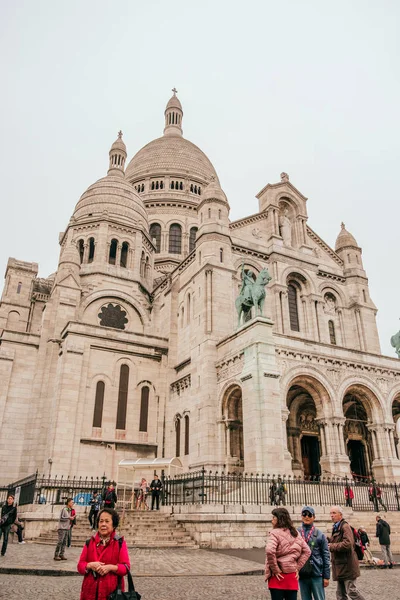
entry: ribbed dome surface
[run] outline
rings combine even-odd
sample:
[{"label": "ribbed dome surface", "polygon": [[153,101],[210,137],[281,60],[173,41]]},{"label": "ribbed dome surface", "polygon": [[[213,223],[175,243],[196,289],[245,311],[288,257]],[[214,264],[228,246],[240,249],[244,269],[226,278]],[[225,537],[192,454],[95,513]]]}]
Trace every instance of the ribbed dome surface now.
[{"label": "ribbed dome surface", "polygon": [[342,248],[351,246],[352,247],[358,247],[357,242],[352,234],[346,230],[344,223],[341,224],[342,228],[336,240],[335,247],[336,252]]},{"label": "ribbed dome surface", "polygon": [[132,186],[123,177],[108,175],[95,183],[88,188],[81,197],[77,204],[73,215],[76,220],[91,215],[98,215],[106,211],[111,216],[113,215],[119,218],[123,217],[132,224],[137,223],[142,223],[142,225],[148,227],[148,216],[141,199],[135,192]]},{"label": "ribbed dome surface", "polygon": [[176,95],[173,95],[170,99],[167,104],[166,109],[167,110],[170,108],[177,108],[181,110],[182,112],[182,106],[180,101]]},{"label": "ribbed dome surface", "polygon": [[127,167],[125,177],[130,181],[135,181],[146,176],[166,174],[177,175],[183,177],[196,178],[208,183],[213,175],[218,183],[218,177],[212,164],[203,152],[194,144],[180,136],[163,136],[151,142],[142,148],[132,159]]}]

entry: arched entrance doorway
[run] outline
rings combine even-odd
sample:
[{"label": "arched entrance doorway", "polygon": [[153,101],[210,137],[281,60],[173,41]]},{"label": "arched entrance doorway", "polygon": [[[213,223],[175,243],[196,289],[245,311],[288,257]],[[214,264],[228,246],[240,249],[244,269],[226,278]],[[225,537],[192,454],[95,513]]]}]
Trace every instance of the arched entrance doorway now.
[{"label": "arched entrance doorway", "polygon": [[242,391],[239,386],[234,386],[226,392],[223,403],[223,420],[226,426],[225,433],[225,452],[227,463],[235,466],[244,467],[244,450],[243,427]]},{"label": "arched entrance doorway", "polygon": [[369,478],[372,474],[372,464],[375,457],[373,448],[372,435],[368,428],[368,423],[372,423],[371,412],[365,394],[362,390],[354,387],[349,389],[345,395],[343,401],[343,411],[345,419],[344,432],[345,447],[350,461],[350,470],[353,475],[359,478]]},{"label": "arched entrance doorway", "polygon": [[395,424],[395,428],[393,433],[394,435],[394,440],[396,453],[396,457],[400,460],[400,444],[399,446],[400,438],[400,395],[393,401],[392,408],[392,412],[393,420]]},{"label": "arched entrance doorway", "polygon": [[292,456],[292,465],[293,471],[303,475],[307,479],[313,479],[318,478],[321,474],[320,458],[322,453],[321,444],[320,430],[317,419],[317,410],[315,402],[309,390],[301,385],[293,384],[289,389],[287,397],[287,405],[290,411],[287,426],[288,449]]}]

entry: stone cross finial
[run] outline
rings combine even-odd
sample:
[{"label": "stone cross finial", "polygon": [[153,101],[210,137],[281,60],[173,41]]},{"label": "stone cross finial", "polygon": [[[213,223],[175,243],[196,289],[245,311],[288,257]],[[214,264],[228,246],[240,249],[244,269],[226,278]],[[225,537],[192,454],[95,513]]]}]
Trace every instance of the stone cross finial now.
[{"label": "stone cross finial", "polygon": [[121,139],[123,134],[124,133],[120,130],[118,133],[118,138]]},{"label": "stone cross finial", "polygon": [[175,87],[172,89],[174,96],[177,96],[175,95],[179,92],[178,91]]},{"label": "stone cross finial", "polygon": [[345,229],[345,225],[344,222],[341,222],[341,228],[342,230]]}]

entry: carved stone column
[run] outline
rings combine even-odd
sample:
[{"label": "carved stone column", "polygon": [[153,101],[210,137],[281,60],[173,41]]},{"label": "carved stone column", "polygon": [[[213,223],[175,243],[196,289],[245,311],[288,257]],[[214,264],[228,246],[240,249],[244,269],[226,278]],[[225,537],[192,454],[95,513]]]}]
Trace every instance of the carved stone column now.
[{"label": "carved stone column", "polygon": [[301,448],[300,447],[300,434],[301,432],[299,427],[288,427],[287,429],[288,439],[288,445],[290,449],[292,456],[292,465],[293,471],[302,472]]},{"label": "carved stone column", "polygon": [[116,266],[120,266],[121,257],[122,245],[118,244],[117,249],[116,256],[116,260],[115,264]]},{"label": "carved stone column", "polygon": [[288,303],[288,295],[287,290],[284,290],[281,297],[282,301],[283,333],[289,333],[290,331],[290,321]]},{"label": "carved stone column", "polygon": [[85,264],[88,262],[88,254],[89,246],[86,242],[84,245],[84,250],[82,263]]},{"label": "carved stone column", "polygon": [[212,321],[212,269],[208,269],[205,273],[206,281],[206,333],[211,333],[213,324]]},{"label": "carved stone column", "polygon": [[289,446],[288,447],[287,425],[286,425],[290,412],[287,408],[283,408],[281,412],[282,420],[282,432],[283,444],[285,457],[288,461],[289,460],[291,459]]}]

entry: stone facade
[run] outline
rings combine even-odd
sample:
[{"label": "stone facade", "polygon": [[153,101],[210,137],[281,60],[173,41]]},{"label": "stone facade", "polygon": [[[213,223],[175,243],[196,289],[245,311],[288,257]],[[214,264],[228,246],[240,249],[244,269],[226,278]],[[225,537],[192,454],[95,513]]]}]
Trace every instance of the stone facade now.
[{"label": "stone facade", "polygon": [[[389,481],[400,478],[398,439],[400,407],[400,366],[398,359],[381,356],[376,320],[376,308],[370,296],[360,246],[343,225],[333,250],[307,224],[307,200],[282,172],[281,182],[266,185],[258,195],[259,212],[234,222],[229,221],[229,205],[212,164],[199,148],[182,137],[183,108],[175,94],[166,107],[164,135],[139,151],[124,170],[127,155],[121,132],[109,151],[109,172],[82,195],[64,232],[60,233],[60,258],[57,272],[44,280],[37,277],[38,265],[9,258],[0,308],[0,462],[3,479],[13,480],[37,470],[52,474],[117,477],[117,464],[122,458],[180,456],[185,469],[209,469],[305,475],[355,475]],[[272,278],[267,290],[264,314],[239,323],[235,308],[243,271],[257,275],[266,266]]]}]

